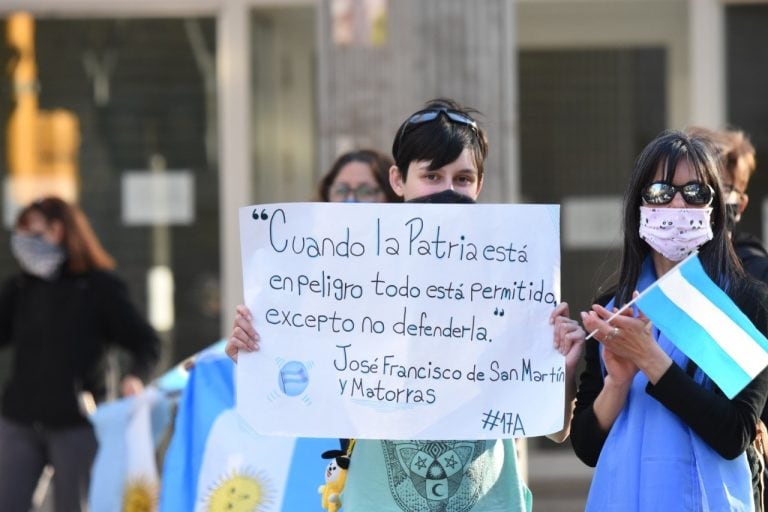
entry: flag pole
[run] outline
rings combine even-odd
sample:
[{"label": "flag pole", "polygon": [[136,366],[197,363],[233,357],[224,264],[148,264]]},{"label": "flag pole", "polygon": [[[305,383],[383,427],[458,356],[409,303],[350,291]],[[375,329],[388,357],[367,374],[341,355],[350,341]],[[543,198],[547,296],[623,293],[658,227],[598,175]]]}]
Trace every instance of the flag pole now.
[{"label": "flag pole", "polygon": [[[696,250],[678,263],[667,272],[659,278],[650,286],[649,286],[630,301],[624,305],[607,319],[606,322],[609,323],[647,293],[657,286],[664,278],[671,274],[674,270],[688,262],[690,260],[698,255],[698,250]],[[585,339],[585,341],[590,339],[597,333],[599,329],[594,329]]]}]

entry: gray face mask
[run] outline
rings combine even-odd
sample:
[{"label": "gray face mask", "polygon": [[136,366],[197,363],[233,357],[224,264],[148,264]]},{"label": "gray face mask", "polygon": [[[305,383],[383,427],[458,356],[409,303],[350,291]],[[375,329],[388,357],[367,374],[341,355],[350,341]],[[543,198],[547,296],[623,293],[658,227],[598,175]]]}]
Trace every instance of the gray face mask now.
[{"label": "gray face mask", "polygon": [[62,264],[65,259],[65,253],[62,247],[50,243],[46,241],[39,236],[17,233],[11,235],[11,249],[14,256],[23,270],[28,273],[45,280],[51,280],[57,277]]},{"label": "gray face mask", "polygon": [[733,232],[736,226],[740,219],[739,209],[739,204],[726,203],[726,224],[726,231]]}]

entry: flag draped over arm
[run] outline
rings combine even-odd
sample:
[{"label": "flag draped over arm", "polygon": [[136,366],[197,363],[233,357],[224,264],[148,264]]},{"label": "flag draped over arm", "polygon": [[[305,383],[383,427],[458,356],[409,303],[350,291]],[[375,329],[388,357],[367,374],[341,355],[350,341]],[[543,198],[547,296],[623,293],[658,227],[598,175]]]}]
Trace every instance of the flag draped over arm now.
[{"label": "flag draped over arm", "polygon": [[195,507],[197,482],[208,434],[216,418],[226,410],[234,406],[233,362],[223,354],[203,353],[197,359],[179,403],[176,417],[174,434],[164,459],[160,505],[160,511],[194,511]]},{"label": "flag draped over arm", "polygon": [[160,507],[161,512],[239,510],[322,512],[318,487],[324,483],[325,468],[328,461],[321,458],[322,452],[338,447],[338,439],[299,439],[287,437],[268,437],[259,435],[244,423],[234,410],[234,363],[222,353],[201,354],[197,359],[179,404],[173,436],[163,465]]},{"label": "flag draped over arm", "polygon": [[648,288],[634,301],[641,311],[684,353],[699,366],[704,373],[716,383],[728,398],[733,398],[768,365],[768,340],[720,287],[711,280],[704,270],[698,257],[695,253],[681,262]]}]

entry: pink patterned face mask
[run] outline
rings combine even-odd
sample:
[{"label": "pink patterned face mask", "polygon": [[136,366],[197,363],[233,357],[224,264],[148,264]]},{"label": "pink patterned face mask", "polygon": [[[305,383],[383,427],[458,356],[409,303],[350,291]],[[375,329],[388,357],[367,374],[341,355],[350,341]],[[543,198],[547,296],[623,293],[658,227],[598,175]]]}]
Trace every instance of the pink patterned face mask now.
[{"label": "pink patterned face mask", "polygon": [[712,208],[660,208],[645,206],[640,206],[639,236],[655,250],[669,260],[674,261],[680,261],[702,245],[713,238],[713,234],[710,220]]}]

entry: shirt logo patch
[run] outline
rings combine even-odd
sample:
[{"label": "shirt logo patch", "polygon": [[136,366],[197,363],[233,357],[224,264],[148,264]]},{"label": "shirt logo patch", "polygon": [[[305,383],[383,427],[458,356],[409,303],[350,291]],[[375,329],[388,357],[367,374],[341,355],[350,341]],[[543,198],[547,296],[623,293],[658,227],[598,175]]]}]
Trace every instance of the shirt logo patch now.
[{"label": "shirt logo patch", "polygon": [[433,511],[438,512],[464,512],[470,510],[476,503],[479,497],[479,488],[477,478],[483,471],[467,471],[471,464],[486,448],[486,441],[382,441],[387,470],[388,481],[391,494],[401,509],[405,512]]}]

